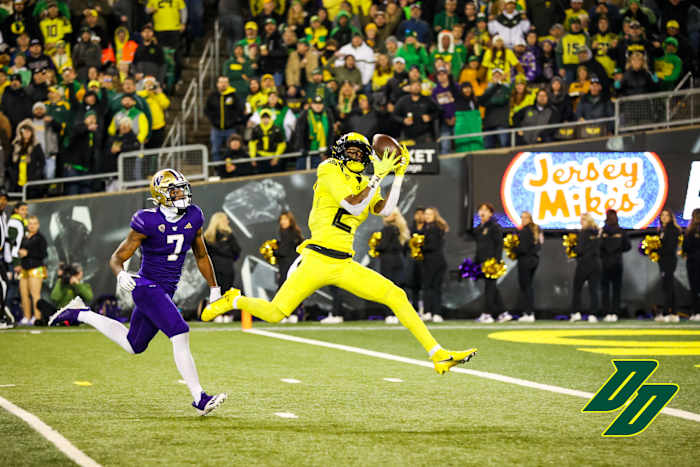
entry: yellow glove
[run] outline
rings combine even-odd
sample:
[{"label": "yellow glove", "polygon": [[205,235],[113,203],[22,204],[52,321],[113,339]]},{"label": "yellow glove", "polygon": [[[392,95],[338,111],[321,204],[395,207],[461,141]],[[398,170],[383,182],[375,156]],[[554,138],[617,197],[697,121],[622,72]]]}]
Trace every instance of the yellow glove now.
[{"label": "yellow glove", "polygon": [[397,165],[395,169],[395,174],[398,176],[403,176],[408,168],[410,161],[410,156],[405,144],[401,146],[401,150],[400,154],[397,158]]},{"label": "yellow glove", "polygon": [[398,156],[392,151],[391,155],[387,155],[380,159],[376,155],[372,155],[371,159],[372,161],[374,171],[374,175],[381,179],[387,175],[393,170],[397,162]]}]

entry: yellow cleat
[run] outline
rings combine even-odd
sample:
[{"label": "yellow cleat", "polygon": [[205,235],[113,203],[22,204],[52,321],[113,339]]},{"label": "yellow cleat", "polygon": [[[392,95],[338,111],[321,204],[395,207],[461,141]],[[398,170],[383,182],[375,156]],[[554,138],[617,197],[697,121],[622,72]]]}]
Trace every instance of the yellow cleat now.
[{"label": "yellow cleat", "polygon": [[474,357],[477,352],[477,348],[473,348],[463,351],[452,351],[441,349],[434,354],[432,358],[434,364],[435,370],[438,374],[443,374],[449,371],[454,366],[463,363],[469,362]]},{"label": "yellow cleat", "polygon": [[211,321],[218,316],[228,312],[234,309],[233,303],[237,297],[241,296],[241,291],[238,289],[232,288],[225,292],[221,298],[207,305],[202,312],[201,316],[201,320],[206,322]]}]

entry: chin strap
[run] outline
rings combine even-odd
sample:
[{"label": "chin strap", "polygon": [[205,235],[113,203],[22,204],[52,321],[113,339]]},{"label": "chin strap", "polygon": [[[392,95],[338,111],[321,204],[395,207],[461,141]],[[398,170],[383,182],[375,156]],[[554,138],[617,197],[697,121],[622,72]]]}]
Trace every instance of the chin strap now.
[{"label": "chin strap", "polygon": [[164,215],[168,221],[173,222],[177,221],[183,216],[187,209],[182,209],[175,207],[160,205],[159,208]]},{"label": "chin strap", "polygon": [[385,203],[384,207],[379,214],[383,216],[389,216],[393,212],[397,205],[404,176],[402,175],[398,175],[393,177],[394,178],[390,192]]}]

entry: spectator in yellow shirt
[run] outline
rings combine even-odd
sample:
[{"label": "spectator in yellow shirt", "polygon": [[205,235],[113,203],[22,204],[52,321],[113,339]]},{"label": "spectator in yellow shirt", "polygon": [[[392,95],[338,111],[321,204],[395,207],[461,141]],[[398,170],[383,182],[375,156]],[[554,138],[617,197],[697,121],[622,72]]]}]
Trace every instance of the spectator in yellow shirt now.
[{"label": "spectator in yellow shirt", "polygon": [[144,80],[144,89],[136,93],[145,100],[149,107],[152,119],[151,130],[151,135],[146,145],[146,148],[158,148],[162,147],[165,137],[165,116],[164,112],[170,107],[170,101],[163,91],[160,85],[153,76],[147,76]]},{"label": "spectator in yellow shirt", "polygon": [[516,69],[518,73],[523,73],[522,67],[513,51],[509,49],[505,48],[503,38],[497,34],[493,39],[493,46],[485,51],[482,61],[482,65],[487,71],[486,82],[492,82],[492,71],[497,68],[503,71],[502,83],[510,83],[512,69]]},{"label": "spectator in yellow shirt", "polygon": [[179,42],[180,34],[185,31],[187,20],[187,9],[184,0],[172,0],[168,1],[148,0],[146,8],[146,12],[153,15],[153,23],[156,36],[160,45],[164,47],[177,48]]},{"label": "spectator in yellow shirt", "polygon": [[48,50],[53,49],[56,42],[64,39],[64,37],[72,33],[72,27],[70,21],[64,17],[60,15],[57,3],[53,0],[47,3],[48,10],[48,14],[40,23],[40,27],[44,40],[45,49]]}]

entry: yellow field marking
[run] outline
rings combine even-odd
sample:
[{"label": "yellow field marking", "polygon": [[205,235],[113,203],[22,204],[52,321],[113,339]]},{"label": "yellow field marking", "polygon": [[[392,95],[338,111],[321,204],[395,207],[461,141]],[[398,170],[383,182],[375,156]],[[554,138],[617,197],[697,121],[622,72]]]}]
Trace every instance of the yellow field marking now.
[{"label": "yellow field marking", "polygon": [[[700,339],[693,341],[694,337],[700,338],[700,330],[686,330],[632,329],[591,329],[571,330],[564,329],[560,330],[521,330],[497,332],[489,334],[489,338],[512,342],[577,346],[577,350],[594,353],[613,355],[646,355],[679,356],[700,355]],[[689,336],[691,340],[684,341],[595,339],[586,337],[609,337],[613,338],[616,336]]]},{"label": "yellow field marking", "polygon": [[92,386],[92,383],[88,381],[75,381],[73,384],[80,386]]}]

